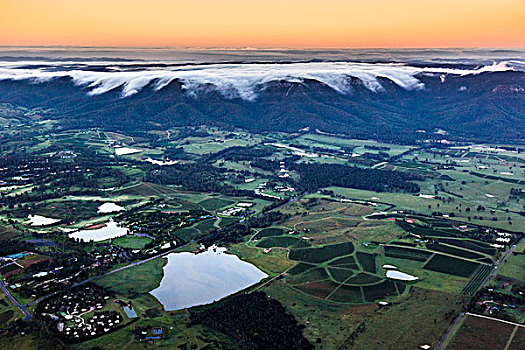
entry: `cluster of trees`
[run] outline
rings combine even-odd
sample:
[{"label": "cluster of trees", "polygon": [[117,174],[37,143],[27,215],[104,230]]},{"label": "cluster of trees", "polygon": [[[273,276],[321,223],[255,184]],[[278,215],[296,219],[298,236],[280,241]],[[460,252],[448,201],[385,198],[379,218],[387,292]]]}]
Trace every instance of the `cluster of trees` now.
[{"label": "cluster of trees", "polygon": [[277,301],[270,298],[262,292],[256,292],[249,294],[244,294],[231,298],[217,306],[198,312],[191,313],[192,324],[203,324],[229,336],[236,341],[241,349],[259,350],[268,349],[284,349],[289,350],[298,349],[305,350],[314,348],[302,334],[301,329],[294,317],[286,312],[285,308]]},{"label": "cluster of trees", "polygon": [[419,192],[420,188],[419,185],[411,181],[424,179],[419,175],[396,171],[390,171],[374,169],[365,169],[346,165],[332,164],[301,163],[294,165],[294,170],[300,174],[300,180],[295,187],[305,191],[314,191],[320,188],[331,186],[335,186],[368,190],[383,192],[403,191],[410,192]]},{"label": "cluster of trees", "polygon": [[193,163],[177,164],[170,166],[166,166],[161,168],[151,167],[145,173],[144,181],[162,185],[175,185],[179,186],[185,190],[200,192],[216,192],[231,196],[253,196],[253,192],[236,188],[230,184],[223,182],[228,179],[235,180],[235,177],[227,173],[227,169],[221,168],[202,162]]},{"label": "cluster of trees", "polygon": [[266,159],[255,159],[250,162],[251,166],[257,168],[268,171],[275,171],[279,170],[280,166],[279,162],[277,161],[270,160]]},{"label": "cluster of trees", "polygon": [[[522,295],[516,294],[518,295],[500,292],[494,288],[490,288],[484,287],[479,290],[470,301],[467,307],[468,311],[476,313],[484,313],[487,306],[486,304],[478,304],[478,302],[489,300],[493,303],[489,304],[496,307],[491,310],[493,315],[500,319],[502,319],[513,322],[517,322],[513,312],[508,312],[509,309],[521,309],[525,304],[525,299]],[[513,281],[503,276],[498,276],[496,279],[496,284],[503,285],[503,283],[508,283],[513,284],[512,289],[513,292],[524,288],[512,283],[517,281]]]},{"label": "cluster of trees", "polygon": [[382,146],[368,145],[364,145],[364,148],[368,150],[386,151],[390,151],[391,149],[390,147]]},{"label": "cluster of trees", "polygon": [[389,158],[389,154],[385,152],[372,153],[370,152],[364,152],[366,153],[362,154],[362,158],[370,160],[373,160],[382,161]]},{"label": "cluster of trees", "polygon": [[248,161],[259,158],[271,156],[273,153],[270,149],[266,148],[247,147],[239,146],[234,146],[222,150],[218,152],[214,153],[208,157],[207,161],[214,161],[219,159],[223,159],[229,161]]},{"label": "cluster of trees", "polygon": [[6,240],[2,241],[2,244],[0,244],[0,256],[2,256],[14,254],[24,251],[32,250],[33,249],[33,245],[24,241],[22,241],[10,239],[11,240]]},{"label": "cluster of trees", "polygon": [[0,168],[4,168],[2,175],[7,182],[14,185],[29,184],[35,185],[31,191],[7,197],[3,192],[0,200],[0,204],[11,205],[26,202],[37,202],[49,199],[58,198],[65,195],[84,195],[97,194],[102,187],[117,187],[128,183],[131,179],[117,167],[120,163],[105,156],[100,155],[88,149],[82,150],[75,150],[73,158],[63,159],[58,153],[56,146],[51,146],[41,152],[52,154],[52,156],[44,156],[14,152],[7,154],[0,159]]},{"label": "cluster of trees", "polygon": [[220,180],[224,174],[224,170],[221,169],[208,164],[199,162],[199,163],[176,164],[168,167],[164,167],[160,169],[154,168],[147,171],[145,175],[145,181],[160,184],[178,185],[187,190],[203,192],[221,192],[226,185],[222,184]]},{"label": "cluster of trees", "polygon": [[[208,246],[214,244],[225,244],[241,242],[243,237],[251,233],[251,228],[263,228],[282,221],[289,216],[278,211],[273,211],[271,212],[267,212],[259,216],[254,216],[247,218],[241,222],[238,222],[226,227],[213,231],[201,240],[201,243]],[[269,210],[279,204],[279,202],[275,202],[274,205],[266,209]]]},{"label": "cluster of trees", "polygon": [[185,153],[183,147],[179,147],[181,146],[177,147],[167,147],[164,152],[164,156],[169,159],[174,159],[181,158],[184,154]]},{"label": "cluster of trees", "polygon": [[[174,81],[161,90],[147,88],[123,100],[119,88],[99,96],[90,96],[67,77],[36,85],[25,81],[4,80],[0,82],[0,102],[7,102],[35,107],[54,108],[53,115],[69,128],[99,127],[134,135],[141,134],[146,130],[165,129],[177,126],[190,126],[201,125],[238,127],[256,131],[279,131],[294,132],[305,127],[347,135],[354,138],[371,138],[402,143],[413,143],[422,138],[431,138],[435,135],[416,133],[417,129],[431,130],[440,127],[452,132],[449,137],[463,136],[471,139],[496,140],[521,140],[525,130],[520,118],[525,104],[525,100],[510,87],[523,84],[525,79],[521,72],[500,72],[489,74],[464,76],[450,79],[444,84],[436,77],[420,77],[427,88],[423,91],[406,91],[387,79],[380,80],[385,90],[380,95],[367,89],[356,79],[349,78],[353,94],[341,94],[315,80],[299,83],[271,83],[259,90],[257,99],[250,102],[234,96],[226,97],[216,90],[204,88],[190,96],[180,81]],[[469,86],[468,92],[456,93],[461,86]],[[441,109],[443,105],[451,106],[445,110]]]}]

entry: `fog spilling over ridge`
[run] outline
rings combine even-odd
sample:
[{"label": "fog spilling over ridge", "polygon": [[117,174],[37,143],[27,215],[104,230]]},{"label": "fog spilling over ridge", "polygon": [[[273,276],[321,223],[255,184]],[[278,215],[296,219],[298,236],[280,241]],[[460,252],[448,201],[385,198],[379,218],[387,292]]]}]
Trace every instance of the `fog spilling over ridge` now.
[{"label": "fog spilling over ridge", "polygon": [[525,106],[525,50],[513,49],[335,50],[222,50],[120,49],[0,48],[0,103],[48,110],[46,118],[57,119],[73,128],[96,127],[125,133],[185,126],[206,125],[242,128],[256,132],[279,131],[294,132],[305,129],[346,135],[356,138],[371,138],[389,141],[415,143],[421,136],[418,130],[446,129],[450,137],[477,139],[523,140],[525,133],[523,114]]},{"label": "fog spilling over ridge", "polygon": [[240,98],[251,101],[257,99],[257,92],[264,88],[267,83],[281,81],[300,83],[306,80],[313,80],[324,84],[342,94],[349,91],[351,79],[356,77],[369,91],[378,92],[384,90],[379,79],[386,78],[405,90],[418,90],[426,88],[419,78],[424,75],[433,75],[442,76],[443,82],[447,75],[462,76],[493,72],[512,71],[525,71],[525,61],[519,60],[501,61],[486,65],[469,66],[465,65],[435,64],[374,63],[341,61],[335,62],[252,63],[177,64],[154,61],[142,61],[100,60],[92,61],[68,59],[63,61],[45,60],[0,60],[0,80],[28,80],[34,83],[48,82],[54,79],[69,77],[78,86],[87,87],[89,95],[99,95],[118,88],[122,88],[122,97],[129,97],[150,84],[158,91],[174,81],[179,81],[188,93],[192,94],[204,87],[215,89],[228,98]]}]

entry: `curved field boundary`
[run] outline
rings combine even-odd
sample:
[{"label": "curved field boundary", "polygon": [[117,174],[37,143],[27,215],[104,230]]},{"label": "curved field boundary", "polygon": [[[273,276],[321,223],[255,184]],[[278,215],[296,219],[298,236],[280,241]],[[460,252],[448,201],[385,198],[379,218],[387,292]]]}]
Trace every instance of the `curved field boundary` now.
[{"label": "curved field boundary", "polygon": [[405,259],[419,261],[423,262],[427,260],[433,253],[423,249],[406,247],[407,246],[388,245],[384,245],[383,250],[384,256],[389,257]]},{"label": "curved field boundary", "polygon": [[351,255],[354,251],[354,245],[350,242],[345,242],[347,243],[342,243],[322,246],[317,248],[309,248],[293,249],[290,251],[289,258],[293,260],[314,263],[320,263],[325,262],[344,255]]},{"label": "curved field boundary", "polygon": [[442,254],[435,254],[422,268],[428,270],[463,277],[471,277],[474,273],[479,267],[480,263],[471,260],[463,259],[458,257]]}]

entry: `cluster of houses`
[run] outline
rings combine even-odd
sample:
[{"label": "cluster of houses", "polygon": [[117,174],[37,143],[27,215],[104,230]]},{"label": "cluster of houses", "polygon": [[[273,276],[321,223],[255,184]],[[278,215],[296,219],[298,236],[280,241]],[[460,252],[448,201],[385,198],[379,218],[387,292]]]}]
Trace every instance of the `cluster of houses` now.
[{"label": "cluster of houses", "polygon": [[99,336],[109,332],[113,328],[119,325],[123,320],[121,315],[116,311],[104,311],[100,312],[97,312],[90,318],[86,320],[79,316],[75,317],[74,316],[68,317],[70,322],[66,323],[60,321],[57,326],[58,331],[62,333],[66,338],[73,338],[84,339]]},{"label": "cluster of houses", "polygon": [[[16,290],[18,294],[34,298],[60,290],[69,285],[79,278],[82,278],[91,273],[96,274],[97,270],[132,260],[134,256],[133,252],[114,245],[106,244],[97,246],[93,251],[87,253],[83,263],[79,263],[77,258],[73,257],[63,266],[55,266],[51,269],[37,270],[34,272],[30,272],[34,267],[23,266],[22,270],[23,274],[13,275],[5,274],[8,278],[10,290]],[[34,253],[28,252],[14,254],[0,259],[0,270],[3,263],[5,270],[11,266],[21,269],[22,267],[16,260],[25,258],[28,255],[34,255]]]},{"label": "cluster of houses", "polygon": [[54,298],[45,300],[40,303],[36,311],[39,315],[56,323],[56,328],[59,333],[66,338],[76,339],[80,340],[104,334],[123,322],[123,317],[118,311],[105,311],[103,309],[111,297],[103,288],[91,284],[76,288]]},{"label": "cluster of houses", "polygon": [[254,205],[250,202],[239,202],[234,206],[226,209],[218,213],[218,215],[223,216],[245,216],[250,214],[254,212],[247,209]]},{"label": "cluster of houses", "polygon": [[508,233],[504,233],[502,232],[496,231],[497,238],[495,238],[495,243],[491,243],[490,246],[491,246],[498,249],[505,249],[511,242],[512,234]]},{"label": "cluster of houses", "polygon": [[522,282],[503,276],[497,276],[494,284],[486,288],[482,288],[476,295],[469,308],[470,311],[512,321],[515,321],[515,314],[525,312],[525,286]]},{"label": "cluster of houses", "polygon": [[265,197],[273,199],[281,199],[281,197],[270,194],[264,193],[265,190],[271,190],[275,192],[283,193],[288,192],[294,192],[295,188],[288,186],[277,185],[269,187],[269,183],[265,182],[260,184],[254,189],[254,193],[259,196]]}]

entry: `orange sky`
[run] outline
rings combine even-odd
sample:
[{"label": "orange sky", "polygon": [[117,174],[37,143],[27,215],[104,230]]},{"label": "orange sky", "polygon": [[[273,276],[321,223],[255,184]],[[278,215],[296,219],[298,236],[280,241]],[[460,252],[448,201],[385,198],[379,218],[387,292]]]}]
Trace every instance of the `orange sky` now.
[{"label": "orange sky", "polygon": [[525,47],[525,0],[310,0],[77,0],[0,0],[0,45],[47,45],[209,47],[457,47]]}]

